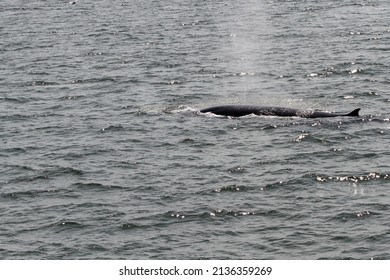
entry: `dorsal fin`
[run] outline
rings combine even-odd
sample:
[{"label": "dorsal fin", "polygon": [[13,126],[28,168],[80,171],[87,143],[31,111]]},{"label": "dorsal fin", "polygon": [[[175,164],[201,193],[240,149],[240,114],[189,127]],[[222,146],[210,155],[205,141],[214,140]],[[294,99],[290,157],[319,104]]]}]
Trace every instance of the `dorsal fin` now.
[{"label": "dorsal fin", "polygon": [[344,116],[359,116],[359,112],[361,108],[358,108],[349,113]]}]

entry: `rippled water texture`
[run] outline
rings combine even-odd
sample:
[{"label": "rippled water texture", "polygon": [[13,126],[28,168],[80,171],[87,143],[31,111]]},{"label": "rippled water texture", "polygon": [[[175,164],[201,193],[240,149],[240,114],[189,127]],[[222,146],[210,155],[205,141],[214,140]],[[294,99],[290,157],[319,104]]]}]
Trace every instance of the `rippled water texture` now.
[{"label": "rippled water texture", "polygon": [[[74,6],[64,1],[5,1],[0,2],[0,259],[386,259],[390,259],[390,204],[389,99],[390,33],[389,24],[390,2],[386,0],[361,1],[357,0],[326,1],[312,0],[282,1],[181,1],[79,0]],[[346,113],[361,107],[361,117],[311,119],[250,116],[231,118],[198,113],[201,108],[224,104],[250,104],[326,110]]]}]

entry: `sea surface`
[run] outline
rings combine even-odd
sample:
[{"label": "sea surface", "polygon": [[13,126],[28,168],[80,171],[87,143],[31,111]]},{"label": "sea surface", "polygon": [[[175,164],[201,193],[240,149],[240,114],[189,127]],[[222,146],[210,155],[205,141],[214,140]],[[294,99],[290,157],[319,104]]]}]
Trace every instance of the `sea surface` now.
[{"label": "sea surface", "polygon": [[[386,0],[237,0],[233,1],[179,0],[80,0],[73,4],[55,0],[0,0],[0,259],[364,259],[390,259],[390,2]],[[361,116],[314,119],[288,117],[250,116],[232,118],[199,113],[202,108],[224,104],[249,104],[277,106],[345,113],[361,107]]]}]

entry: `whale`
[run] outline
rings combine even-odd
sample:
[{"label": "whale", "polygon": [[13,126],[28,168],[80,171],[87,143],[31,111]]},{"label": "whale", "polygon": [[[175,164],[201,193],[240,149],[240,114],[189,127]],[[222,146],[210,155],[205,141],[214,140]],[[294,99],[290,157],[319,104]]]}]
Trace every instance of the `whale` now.
[{"label": "whale", "polygon": [[262,116],[270,116],[291,117],[314,118],[339,117],[358,117],[359,115],[360,108],[355,109],[349,113],[335,113],[323,111],[319,111],[299,109],[290,108],[282,107],[264,106],[246,105],[222,105],[206,108],[199,111],[202,113],[212,113],[216,115],[226,116],[233,117],[240,117],[252,114]]}]

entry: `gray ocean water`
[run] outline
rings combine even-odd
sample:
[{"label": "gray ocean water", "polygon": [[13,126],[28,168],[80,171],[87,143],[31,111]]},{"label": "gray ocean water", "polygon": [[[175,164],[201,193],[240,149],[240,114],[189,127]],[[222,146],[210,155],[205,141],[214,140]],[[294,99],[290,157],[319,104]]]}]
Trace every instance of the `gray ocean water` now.
[{"label": "gray ocean water", "polygon": [[[0,259],[390,259],[390,112],[390,2],[386,0],[257,0],[236,1],[162,0],[80,0],[72,5],[66,1],[0,0]],[[248,116],[237,119],[198,113],[202,108],[224,104],[257,104],[345,112],[361,107],[361,117],[316,119]]]}]

